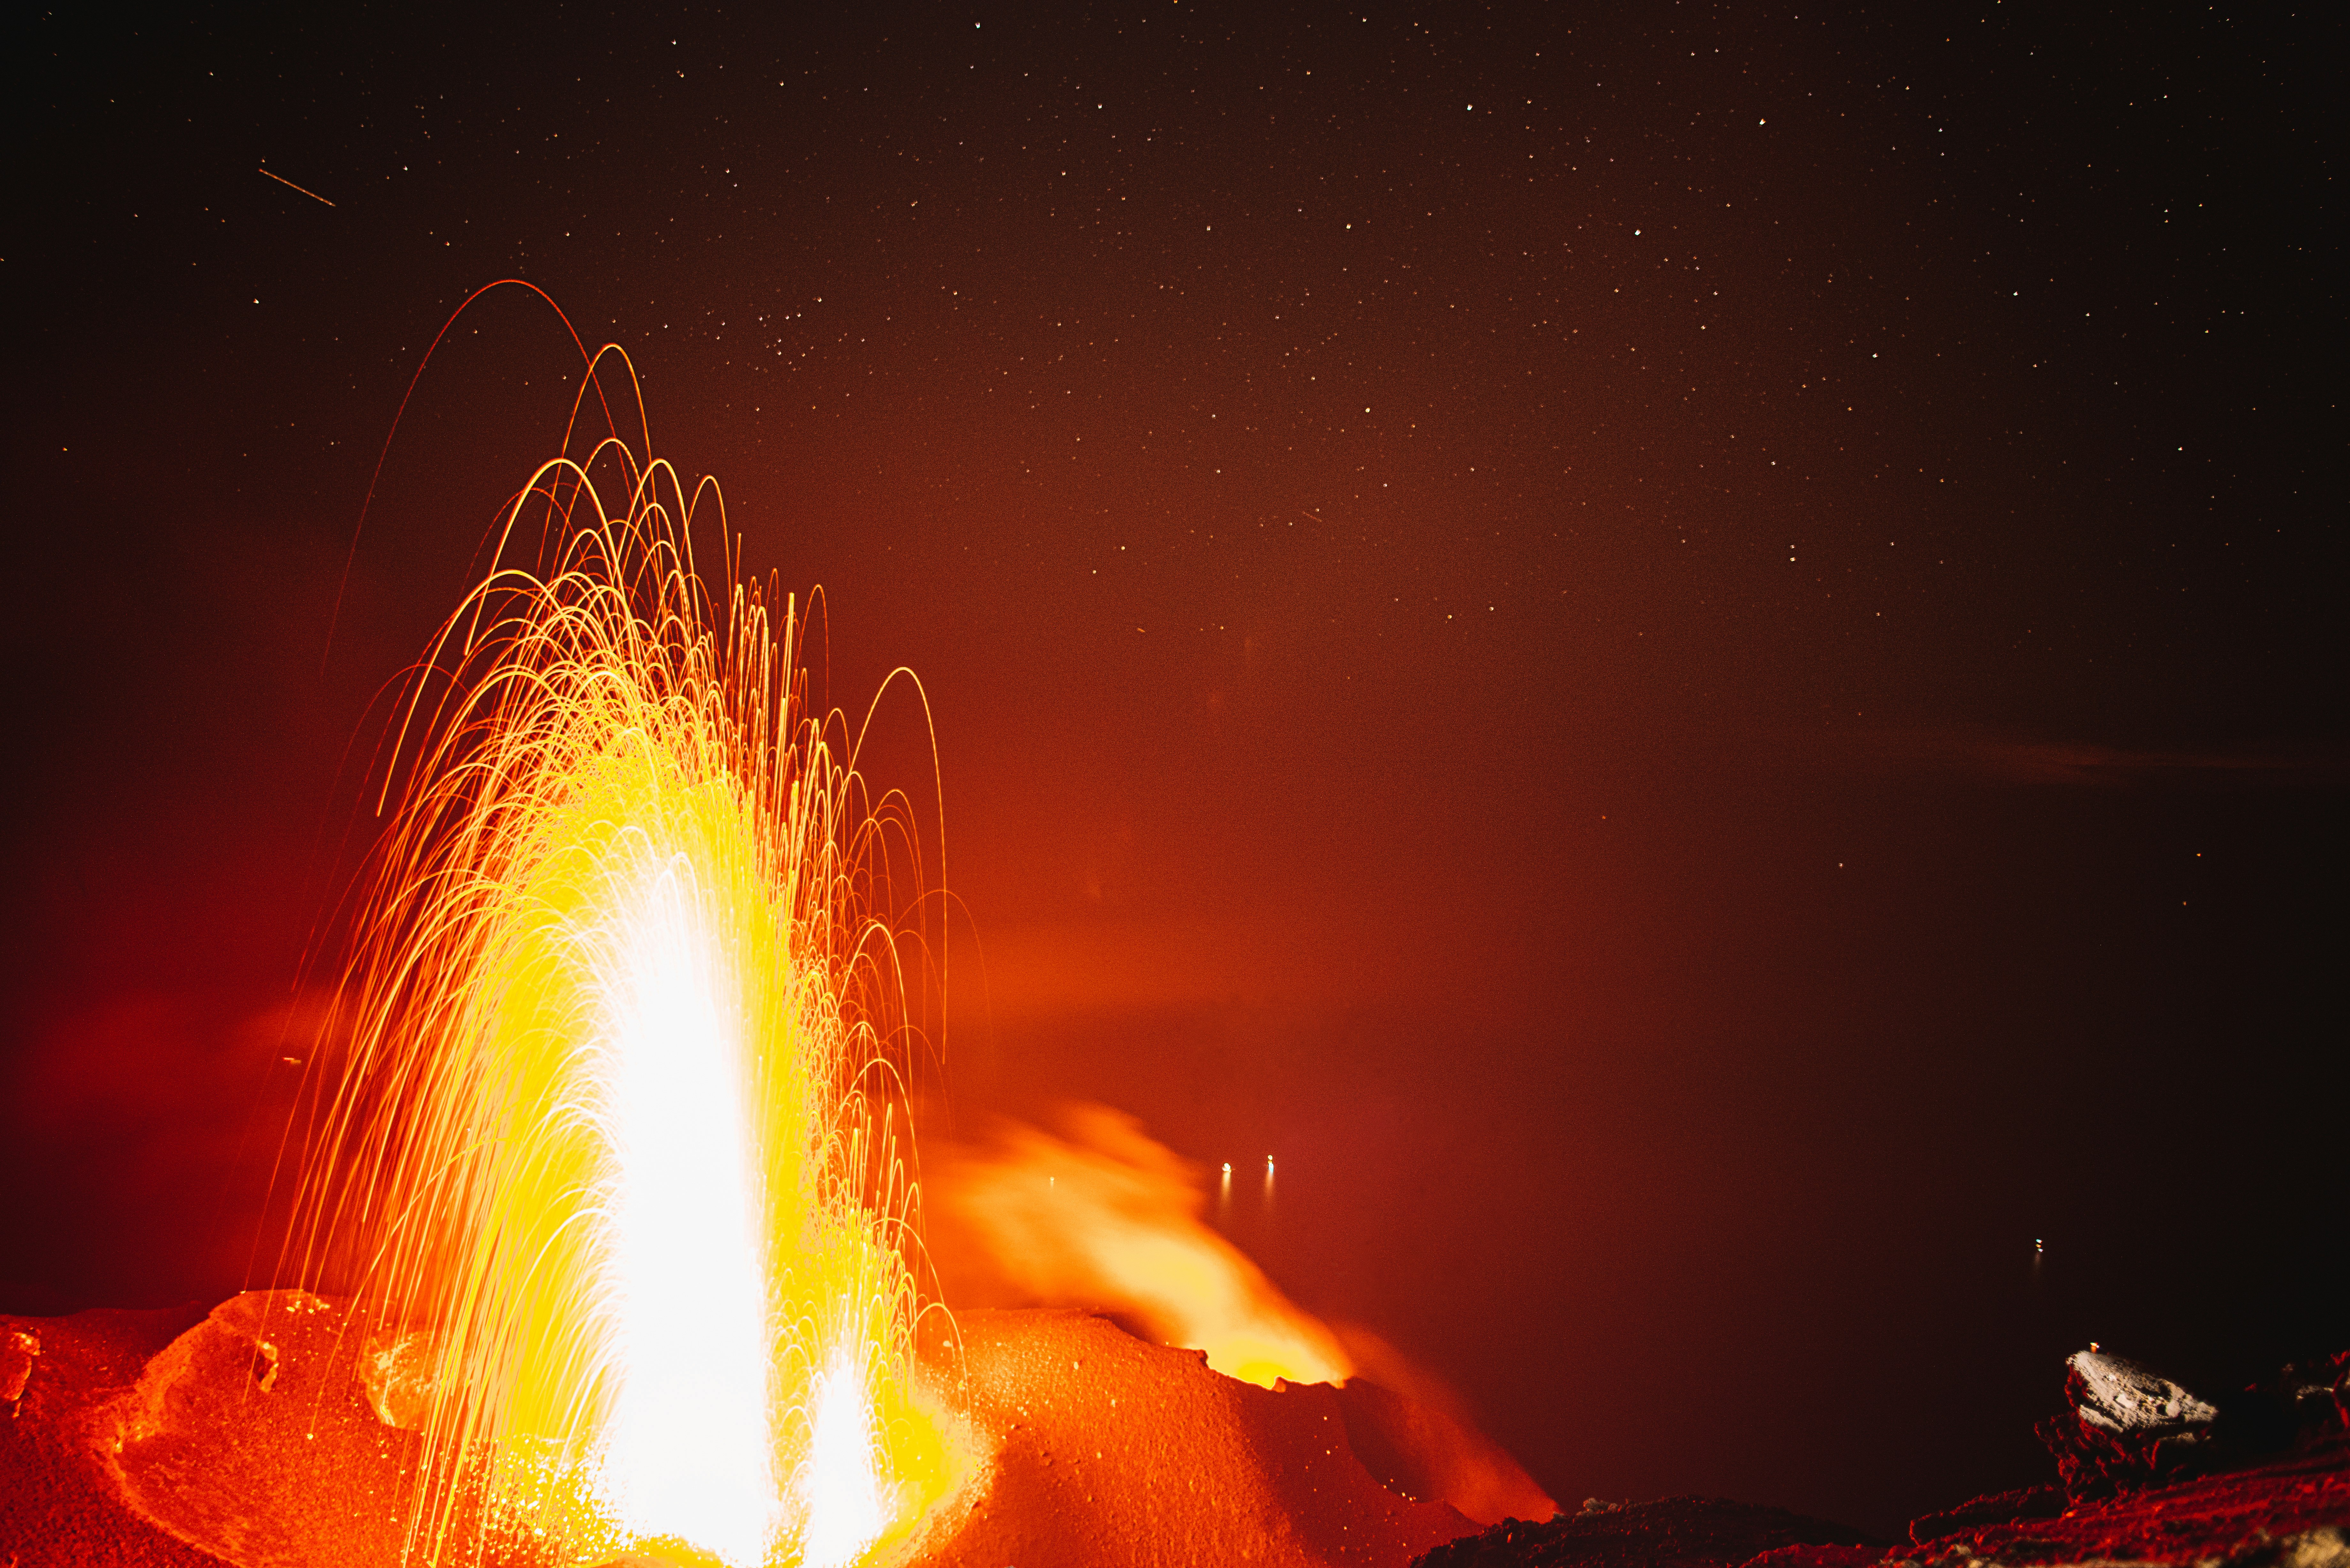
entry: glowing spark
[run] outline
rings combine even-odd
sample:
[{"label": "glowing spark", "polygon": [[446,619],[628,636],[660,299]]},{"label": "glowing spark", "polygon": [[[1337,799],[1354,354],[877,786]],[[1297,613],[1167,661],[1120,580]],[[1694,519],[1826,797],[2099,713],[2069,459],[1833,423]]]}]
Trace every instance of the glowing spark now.
[{"label": "glowing spark", "polygon": [[331,207],[337,206],[333,202],[292,182],[283,178],[264,168],[259,168],[257,171],[267,177],[301,193]]},{"label": "glowing spark", "polygon": [[[908,1070],[882,1044],[901,1037],[896,931],[869,909],[893,843],[914,851],[910,824],[873,804],[823,721],[804,714],[794,607],[775,626],[755,590],[735,589],[720,623],[687,551],[694,504],[673,472],[607,440],[584,461],[545,464],[507,513],[508,535],[538,506],[555,571],[498,570],[445,626],[399,735],[396,809],[361,909],[337,1064],[306,1179],[295,1269],[308,1280],[346,1282],[400,1345],[427,1453],[410,1514],[408,1560],[430,1563],[477,1530],[556,1533],[590,1556],[648,1542],[749,1568],[777,1559],[839,1568],[908,1538],[966,1464],[913,1383],[914,1280],[899,1247],[911,1202],[887,1098]],[[616,467],[629,506],[608,515],[593,480]]]}]

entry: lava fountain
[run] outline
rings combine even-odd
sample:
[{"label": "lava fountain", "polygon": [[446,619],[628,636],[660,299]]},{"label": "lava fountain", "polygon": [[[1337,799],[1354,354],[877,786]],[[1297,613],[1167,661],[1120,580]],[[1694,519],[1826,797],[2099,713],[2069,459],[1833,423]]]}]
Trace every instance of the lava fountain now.
[{"label": "lava fountain", "polygon": [[[908,1044],[899,937],[889,923],[892,874],[920,876],[919,846],[903,796],[868,794],[844,722],[808,713],[797,603],[735,585],[719,615],[691,558],[694,507],[723,501],[616,437],[545,464],[504,511],[498,566],[444,625],[402,702],[380,806],[390,823],[357,898],[357,956],[339,996],[339,1069],[319,1079],[294,1242],[296,1273],[357,1292],[376,1366],[409,1369],[426,1457],[407,1524],[410,1561],[463,1561],[497,1542],[542,1542],[563,1553],[636,1549],[695,1562],[834,1568],[886,1555],[957,1482],[950,1419],[917,1388],[911,1339],[920,1304],[909,1252],[913,1189],[898,1144]],[[536,524],[539,545],[529,567],[502,564]]]}]

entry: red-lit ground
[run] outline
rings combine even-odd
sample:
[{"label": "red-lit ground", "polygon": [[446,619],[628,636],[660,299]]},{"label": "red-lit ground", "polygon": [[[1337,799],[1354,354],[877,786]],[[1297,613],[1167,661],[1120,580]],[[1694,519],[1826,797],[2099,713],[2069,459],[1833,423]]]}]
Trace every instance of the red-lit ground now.
[{"label": "red-lit ground", "polygon": [[[396,1562],[418,1442],[380,1421],[353,1370],[359,1331],[338,1303],[288,1292],[240,1295],[210,1314],[89,1312],[61,1319],[0,1319],[0,1334],[27,1334],[38,1343],[0,1447],[0,1523],[12,1568],[107,1562],[133,1568],[214,1563],[331,1568]],[[1447,1504],[1413,1501],[1382,1488],[1353,1456],[1336,1394],[1323,1385],[1269,1391],[1210,1372],[1200,1354],[1149,1345],[1100,1317],[1076,1312],[975,1312],[959,1322],[960,1357],[934,1341],[932,1366],[962,1368],[983,1473],[925,1534],[917,1561],[951,1568],[1253,1563],[1270,1568],[1402,1564],[1476,1527]],[[512,1532],[496,1540],[493,1562],[573,1562],[575,1556]]]},{"label": "red-lit ground", "polygon": [[1336,1394],[1324,1384],[1267,1391],[1208,1370],[1202,1354],[1149,1345],[1100,1317],[1078,1312],[984,1312],[966,1314],[960,1324],[975,1422],[996,1447],[992,1480],[968,1522],[932,1560],[942,1568],[1108,1568],[1114,1564],[1399,1564],[1476,1528],[1448,1504],[1410,1501],[1381,1488],[1353,1454]]},{"label": "red-lit ground", "polygon": [[[1914,1540],[1888,1549],[1851,1532],[1771,1509],[1690,1497],[1586,1510],[1539,1524],[1510,1521],[1482,1532],[1448,1504],[1413,1500],[1379,1485],[1356,1457],[1340,1394],[1323,1385],[1267,1391],[1208,1371],[1200,1354],[1151,1345],[1085,1312],[974,1312],[925,1345],[926,1363],[956,1377],[983,1461],[977,1481],[933,1521],[910,1561],[937,1568],[1070,1568],[1243,1563],[1286,1568],[1425,1563],[1427,1568],[1863,1568],[1863,1564],[2242,1564],[2246,1568],[2336,1568],[2350,1562],[2350,1446],[2339,1440],[2220,1475],[2076,1506],[2057,1516],[1945,1528],[1958,1514],[1920,1521]],[[0,1563],[17,1568],[108,1563],[124,1568],[341,1568],[397,1563],[416,1440],[380,1421],[352,1368],[358,1333],[340,1303],[288,1292],[241,1295],[213,1310],[93,1311],[61,1318],[0,1317]],[[520,1565],[578,1561],[525,1529],[498,1536],[484,1561]]]}]

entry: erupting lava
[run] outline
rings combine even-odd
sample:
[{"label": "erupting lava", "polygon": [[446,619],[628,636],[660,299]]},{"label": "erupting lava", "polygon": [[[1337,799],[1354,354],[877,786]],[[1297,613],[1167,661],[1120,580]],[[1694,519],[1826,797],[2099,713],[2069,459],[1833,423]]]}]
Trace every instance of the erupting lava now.
[{"label": "erupting lava", "polygon": [[423,1562],[466,1556],[477,1533],[561,1541],[574,1553],[639,1546],[727,1564],[847,1565],[910,1535],[965,1463],[940,1410],[917,1390],[911,1339],[919,1301],[902,1243],[912,1193],[896,1148],[903,988],[886,908],[893,857],[915,852],[902,797],[869,798],[837,722],[807,715],[795,603],[775,622],[758,590],[735,587],[720,621],[693,567],[689,497],[675,472],[614,438],[544,465],[506,511],[502,551],[533,521],[544,526],[536,570],[501,566],[447,623],[414,686],[397,740],[395,814],[360,907],[359,956],[339,1002],[344,1059],[322,1085],[296,1241],[301,1274],[357,1289],[381,1357],[417,1368],[427,1461],[409,1526],[409,1551]]},{"label": "erupting lava", "polygon": [[[952,1223],[944,1241],[969,1270],[975,1251],[1003,1289],[980,1291],[1014,1300],[1111,1309],[1123,1313],[1163,1344],[1199,1349],[1217,1372],[1271,1389],[1281,1382],[1342,1384],[1357,1370],[1336,1332],[1289,1301],[1238,1248],[1202,1221],[1203,1195],[1190,1165],[1144,1133],[1138,1120],[1105,1106],[1079,1105],[1062,1109],[1065,1137],[1011,1123],[999,1127],[993,1147],[951,1152],[933,1189],[932,1210]],[[966,1237],[977,1249],[954,1247]]]}]

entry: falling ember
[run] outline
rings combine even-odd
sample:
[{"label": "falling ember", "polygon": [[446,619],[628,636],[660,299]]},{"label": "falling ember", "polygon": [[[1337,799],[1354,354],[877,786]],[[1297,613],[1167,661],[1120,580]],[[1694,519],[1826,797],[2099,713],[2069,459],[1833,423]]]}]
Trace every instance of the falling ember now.
[{"label": "falling ember", "polygon": [[[611,441],[543,466],[506,514],[506,539],[543,524],[542,570],[495,572],[447,624],[406,709],[390,828],[364,893],[358,955],[340,1002],[349,1044],[319,1108],[296,1242],[303,1274],[347,1282],[381,1325],[430,1344],[421,1423],[430,1458],[410,1528],[411,1562],[470,1560],[474,1529],[549,1531],[579,1552],[635,1546],[725,1564],[841,1568],[910,1535],[958,1478],[942,1417],[915,1388],[911,1339],[917,1292],[899,1242],[910,1204],[889,1096],[908,1068],[884,1044],[899,1036],[898,940],[873,907],[889,895],[890,853],[915,843],[901,808],[871,803],[825,722],[806,714],[792,604],[775,625],[758,591],[735,587],[721,626],[691,559],[691,501],[672,470]],[[486,1491],[488,1524],[466,1524],[466,1487]],[[627,507],[608,514],[597,481],[625,489]]]}]

